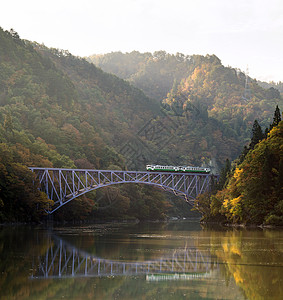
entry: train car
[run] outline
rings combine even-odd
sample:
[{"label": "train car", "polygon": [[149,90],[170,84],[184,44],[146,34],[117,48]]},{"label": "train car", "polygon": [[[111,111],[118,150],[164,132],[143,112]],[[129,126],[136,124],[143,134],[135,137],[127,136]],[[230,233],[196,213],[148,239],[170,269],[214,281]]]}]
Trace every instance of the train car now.
[{"label": "train car", "polygon": [[179,166],[161,165],[152,165],[148,164],[147,166],[146,164],[146,170],[149,171],[168,172],[176,172],[195,173],[205,173],[207,174],[211,172],[210,168],[205,167],[201,167],[183,166]]}]

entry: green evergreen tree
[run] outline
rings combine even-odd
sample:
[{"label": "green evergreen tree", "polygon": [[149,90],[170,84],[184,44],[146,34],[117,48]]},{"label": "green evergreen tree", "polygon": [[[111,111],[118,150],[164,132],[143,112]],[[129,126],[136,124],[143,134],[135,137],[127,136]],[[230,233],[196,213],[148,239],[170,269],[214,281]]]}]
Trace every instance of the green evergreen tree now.
[{"label": "green evergreen tree", "polygon": [[254,149],[255,145],[264,138],[264,134],[263,133],[260,125],[257,120],[255,120],[253,125],[252,132],[251,142],[249,146],[249,150]]},{"label": "green evergreen tree", "polygon": [[276,126],[278,125],[281,120],[281,115],[280,110],[277,104],[274,114],[273,121],[272,125],[271,123],[271,128],[269,129],[271,129]]}]

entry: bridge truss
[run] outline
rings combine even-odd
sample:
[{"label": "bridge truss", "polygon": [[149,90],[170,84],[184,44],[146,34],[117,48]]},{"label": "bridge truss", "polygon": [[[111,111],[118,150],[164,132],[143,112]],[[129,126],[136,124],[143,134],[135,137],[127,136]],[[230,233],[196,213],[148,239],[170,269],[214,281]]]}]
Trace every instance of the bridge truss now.
[{"label": "bridge truss", "polygon": [[152,172],[144,171],[131,171],[109,170],[72,169],[48,168],[43,168],[31,167],[30,169],[35,173],[36,177],[40,184],[40,190],[46,193],[49,199],[54,200],[54,205],[46,212],[51,214],[62,206],[76,198],[90,191],[100,188],[116,184],[129,183],[135,183],[153,185],[172,192],[177,196],[182,196],[189,203],[193,206],[193,200],[200,194],[209,191],[213,184],[218,178],[216,175],[209,174],[193,173]]}]

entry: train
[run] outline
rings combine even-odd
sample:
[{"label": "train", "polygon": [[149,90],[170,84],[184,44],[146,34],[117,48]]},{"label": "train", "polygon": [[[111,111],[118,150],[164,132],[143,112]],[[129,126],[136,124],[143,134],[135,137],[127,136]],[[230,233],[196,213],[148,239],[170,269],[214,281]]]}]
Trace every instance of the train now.
[{"label": "train", "polygon": [[173,172],[192,173],[203,173],[207,174],[211,173],[211,169],[207,167],[200,167],[184,166],[180,166],[162,165],[155,165],[149,164],[147,165],[146,166],[146,170],[149,171],[168,172]]}]

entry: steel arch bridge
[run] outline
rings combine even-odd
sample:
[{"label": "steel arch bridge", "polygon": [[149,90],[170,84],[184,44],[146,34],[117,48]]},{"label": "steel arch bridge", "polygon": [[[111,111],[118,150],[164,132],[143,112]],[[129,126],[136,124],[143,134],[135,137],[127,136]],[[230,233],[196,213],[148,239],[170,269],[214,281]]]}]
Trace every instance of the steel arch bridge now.
[{"label": "steel arch bridge", "polygon": [[153,185],[172,192],[177,196],[183,197],[189,204],[193,205],[194,199],[200,194],[209,191],[216,180],[218,180],[218,176],[213,174],[191,173],[163,172],[135,171],[105,170],[76,169],[50,168],[46,168],[30,167],[30,169],[35,175],[40,184],[40,190],[46,193],[49,199],[54,200],[54,205],[46,213],[51,214],[64,205],[76,198],[86,193],[102,187],[125,183],[133,183]]}]

